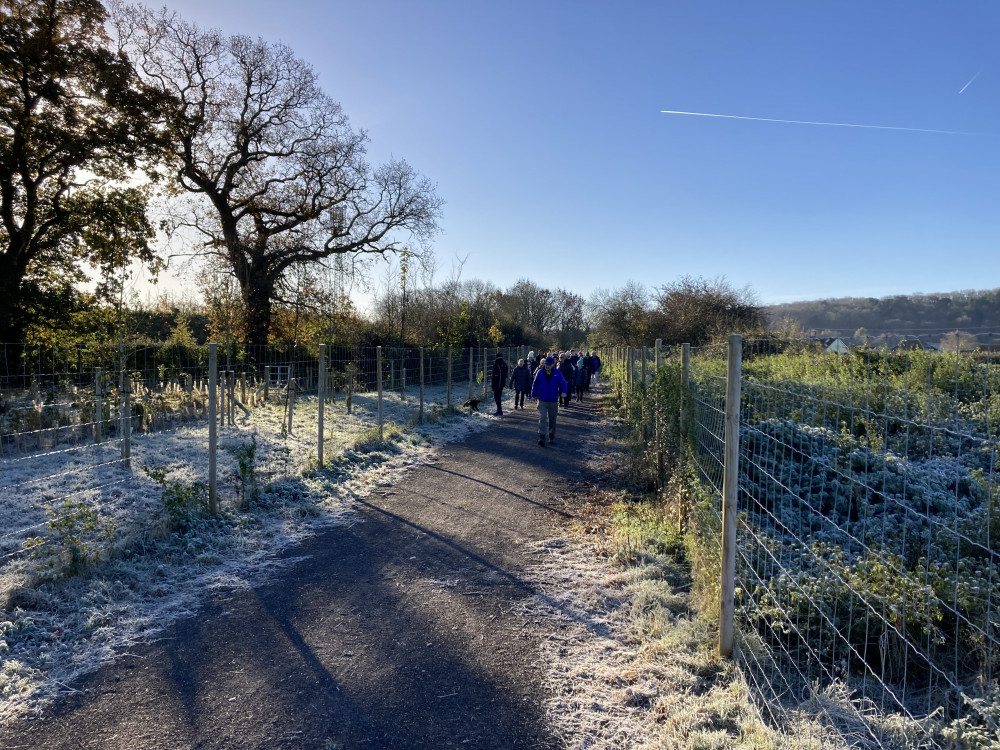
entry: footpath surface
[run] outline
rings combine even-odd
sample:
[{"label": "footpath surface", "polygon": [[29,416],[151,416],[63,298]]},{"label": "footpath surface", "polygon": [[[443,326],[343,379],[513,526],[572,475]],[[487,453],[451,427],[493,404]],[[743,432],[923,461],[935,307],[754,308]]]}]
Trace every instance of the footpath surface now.
[{"label": "footpath surface", "polygon": [[519,614],[520,604],[535,594],[524,575],[537,561],[537,542],[561,534],[568,521],[559,500],[586,469],[581,445],[597,416],[594,403],[560,409],[556,444],[541,449],[537,444],[537,411],[529,404],[462,442],[444,446],[434,461],[358,503],[358,524],[327,528],[307,542],[282,553],[293,562],[260,587],[215,595],[194,615],[172,624],[157,642],[134,648],[78,685],[39,718],[19,721],[0,729],[0,748],[13,749],[282,748],[558,748],[562,745],[547,727],[543,713],[545,668],[538,645],[545,634]]}]

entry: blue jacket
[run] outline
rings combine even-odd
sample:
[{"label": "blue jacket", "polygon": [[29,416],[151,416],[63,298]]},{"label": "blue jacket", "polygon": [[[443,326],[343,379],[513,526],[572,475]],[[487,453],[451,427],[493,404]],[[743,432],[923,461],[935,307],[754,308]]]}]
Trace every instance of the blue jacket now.
[{"label": "blue jacket", "polygon": [[578,366],[575,371],[574,384],[576,386],[586,386],[589,378],[589,372],[582,366]]},{"label": "blue jacket", "polygon": [[532,383],[531,377],[532,373],[528,366],[515,366],[512,370],[510,381],[510,386],[517,391],[525,393],[529,391]]},{"label": "blue jacket", "polygon": [[568,394],[568,388],[566,380],[558,370],[554,367],[550,376],[546,375],[544,367],[539,367],[535,375],[531,392],[531,398],[544,402],[558,402],[559,398],[559,393]]}]

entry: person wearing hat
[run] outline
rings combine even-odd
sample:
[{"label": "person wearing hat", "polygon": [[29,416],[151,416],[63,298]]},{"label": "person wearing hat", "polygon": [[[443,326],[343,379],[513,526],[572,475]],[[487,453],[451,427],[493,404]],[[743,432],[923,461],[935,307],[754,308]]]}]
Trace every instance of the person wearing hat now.
[{"label": "person wearing hat", "polygon": [[531,397],[537,400],[539,415],[539,446],[545,446],[547,434],[549,444],[554,443],[556,421],[559,403],[561,395],[568,394],[568,385],[564,377],[555,367],[555,359],[549,355],[543,362],[542,366],[537,370],[532,384]]},{"label": "person wearing hat", "polygon": [[508,381],[509,368],[502,356],[502,354],[498,352],[494,361],[491,378],[491,384],[496,404],[495,416],[503,416],[502,403],[502,397],[503,391]]}]

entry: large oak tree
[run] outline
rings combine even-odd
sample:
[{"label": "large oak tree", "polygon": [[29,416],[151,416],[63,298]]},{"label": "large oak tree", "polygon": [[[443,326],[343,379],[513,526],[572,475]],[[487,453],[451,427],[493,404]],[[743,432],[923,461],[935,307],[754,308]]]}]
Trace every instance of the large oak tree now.
[{"label": "large oak tree", "polygon": [[147,242],[151,236],[142,191],[121,182],[156,145],[156,135],[150,120],[161,95],[142,86],[125,56],[110,49],[104,27],[106,12],[98,0],[5,0],[0,6],[0,340],[18,342],[43,290],[79,279],[82,259],[100,266],[124,263],[128,254],[152,258]]},{"label": "large oak tree", "polygon": [[374,167],[365,160],[366,133],[353,129],[340,106],[320,88],[315,72],[286,46],[200,28],[169,12],[123,7],[117,10],[122,43],[132,52],[145,80],[178,102],[165,123],[171,137],[170,156],[181,189],[201,198],[200,206],[180,212],[176,224],[200,233],[205,251],[221,257],[240,284],[246,315],[247,344],[267,344],[273,306],[291,269],[301,264],[321,263],[335,254],[394,253],[435,233],[441,205],[432,185],[401,160]]}]

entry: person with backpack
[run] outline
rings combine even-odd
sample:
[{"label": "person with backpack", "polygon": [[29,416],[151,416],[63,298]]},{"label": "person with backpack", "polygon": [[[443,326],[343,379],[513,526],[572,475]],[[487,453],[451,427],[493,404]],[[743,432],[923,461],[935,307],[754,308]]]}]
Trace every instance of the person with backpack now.
[{"label": "person with backpack", "polygon": [[593,359],[591,352],[587,351],[582,360],[583,370],[584,368],[586,377],[585,376],[584,390],[589,390],[591,380],[594,373]]},{"label": "person with backpack", "polygon": [[558,368],[567,384],[568,390],[562,400],[564,406],[568,406],[570,401],[570,392],[575,381],[575,373],[576,369],[569,359],[568,353],[564,352],[559,354],[559,366]]},{"label": "person with backpack", "polygon": [[503,416],[502,405],[502,395],[508,381],[508,366],[501,353],[498,352],[494,362],[491,377],[491,384],[496,404],[495,416]]},{"label": "person with backpack", "polygon": [[554,442],[556,421],[559,403],[563,395],[568,393],[568,386],[560,371],[555,368],[555,359],[550,356],[545,359],[537,371],[534,378],[531,391],[531,397],[537,400],[539,413],[538,444],[543,447],[546,445],[546,434],[550,444]]},{"label": "person with backpack", "polygon": [[576,401],[582,403],[583,401],[583,394],[589,378],[588,372],[581,362],[575,369],[573,386],[574,384],[576,395]]},{"label": "person with backpack", "polygon": [[524,359],[519,359],[515,368],[513,368],[510,381],[510,387],[514,389],[514,408],[523,410],[525,398],[531,389],[532,382],[531,378],[532,374]]}]

